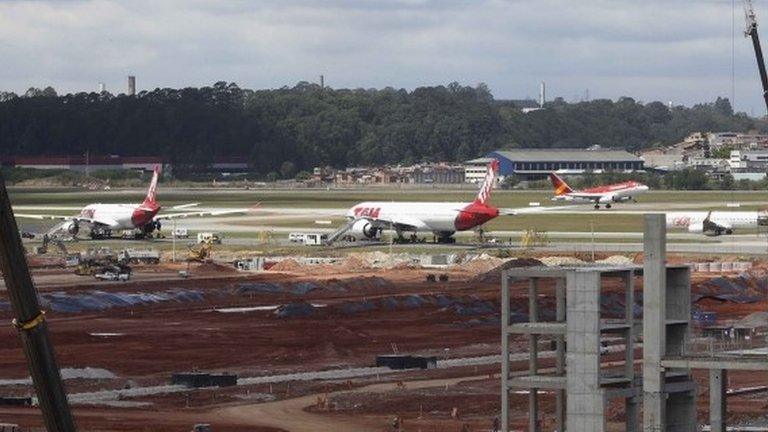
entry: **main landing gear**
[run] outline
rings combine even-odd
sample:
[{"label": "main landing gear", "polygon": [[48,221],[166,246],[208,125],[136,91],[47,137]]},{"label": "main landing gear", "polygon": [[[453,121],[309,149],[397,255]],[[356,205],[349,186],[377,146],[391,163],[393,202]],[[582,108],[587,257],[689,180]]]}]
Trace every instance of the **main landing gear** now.
[{"label": "main landing gear", "polygon": [[[608,203],[604,205],[606,209],[610,209],[612,207],[610,203]],[[600,209],[600,204],[598,203],[597,202],[594,206],[595,209],[598,210]]]}]

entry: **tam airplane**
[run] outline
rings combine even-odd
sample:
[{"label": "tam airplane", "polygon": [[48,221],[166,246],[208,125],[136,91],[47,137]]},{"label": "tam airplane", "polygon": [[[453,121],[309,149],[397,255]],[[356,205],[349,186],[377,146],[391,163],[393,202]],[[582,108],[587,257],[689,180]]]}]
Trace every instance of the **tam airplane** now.
[{"label": "tam airplane", "polygon": [[574,190],[560,177],[554,173],[550,173],[549,178],[554,188],[555,196],[551,199],[555,201],[581,202],[594,203],[595,209],[599,209],[601,204],[605,204],[605,208],[610,209],[613,203],[632,200],[637,196],[649,190],[648,186],[638,182],[630,181],[614,184],[594,187],[581,190]]},{"label": "tam airplane", "polygon": [[500,210],[489,204],[490,195],[498,172],[499,161],[494,160],[488,166],[484,181],[475,200],[470,202],[362,202],[351,207],[346,213],[347,225],[329,237],[329,244],[340,238],[373,239],[377,238],[382,230],[391,227],[401,238],[403,232],[431,232],[442,242],[453,243],[453,234],[458,231],[466,231],[478,227],[499,216]]},{"label": "tam airplane", "polygon": [[764,211],[691,211],[687,212],[670,212],[666,213],[666,224],[668,228],[681,228],[693,233],[700,233],[708,236],[731,235],[735,229],[755,229],[761,226],[768,226],[768,213]]},{"label": "tam airplane", "polygon": [[[72,216],[25,214],[14,214],[19,218],[28,218],[42,220],[62,220],[63,222],[51,230],[51,232],[61,229],[76,237],[83,225],[87,225],[90,229],[90,238],[106,238],[111,236],[113,231],[140,229],[146,237],[161,227],[161,221],[166,220],[192,217],[213,216],[236,213],[244,213],[248,210],[203,211],[187,213],[174,213],[163,215],[157,215],[162,208],[157,199],[157,187],[159,172],[159,167],[155,167],[149,188],[143,202],[139,204],[106,204],[96,203],[85,206],[78,215]],[[196,206],[198,203],[193,203],[170,207],[174,210],[180,210]]]}]

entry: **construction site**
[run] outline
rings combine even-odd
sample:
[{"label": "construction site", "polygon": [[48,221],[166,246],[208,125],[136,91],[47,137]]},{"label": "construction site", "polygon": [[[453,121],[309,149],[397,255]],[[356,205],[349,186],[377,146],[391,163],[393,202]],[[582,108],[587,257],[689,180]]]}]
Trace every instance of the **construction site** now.
[{"label": "construction site", "polygon": [[[126,430],[306,431],[423,430],[447,431],[656,430],[724,430],[725,426],[767,430],[768,360],[768,266],[755,260],[709,261],[666,253],[663,228],[645,234],[645,253],[630,255],[548,255],[529,250],[514,257],[500,258],[487,254],[418,255],[363,252],[332,259],[283,258],[247,271],[241,263],[221,261],[209,247],[196,248],[177,260],[130,260],[131,278],[108,280],[79,276],[62,262],[66,255],[28,258],[72,412],[79,430],[119,431]],[[1,331],[0,421],[22,430],[43,430],[44,421],[17,330],[10,326]],[[16,319],[6,290],[0,294],[0,319]]]}]

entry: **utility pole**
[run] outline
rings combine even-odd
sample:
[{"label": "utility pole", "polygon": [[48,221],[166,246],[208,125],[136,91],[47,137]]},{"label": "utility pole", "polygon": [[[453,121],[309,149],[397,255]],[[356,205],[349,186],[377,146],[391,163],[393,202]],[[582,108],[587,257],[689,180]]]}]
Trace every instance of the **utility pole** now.
[{"label": "utility pole", "polygon": [[763,95],[767,110],[768,108],[768,74],[765,67],[763,55],[757,29],[756,15],[753,9],[751,0],[744,0],[745,14],[746,24],[745,37],[751,37],[758,67],[763,91]]},{"label": "utility pole", "polygon": [[18,229],[12,210],[9,197],[2,174],[0,174],[0,267],[10,299],[13,311],[17,318],[13,320],[14,326],[18,329],[45,424],[48,432],[75,432],[76,428],[70,410],[52,345],[49,339],[47,325],[44,312],[40,309],[37,293],[30,274]]}]

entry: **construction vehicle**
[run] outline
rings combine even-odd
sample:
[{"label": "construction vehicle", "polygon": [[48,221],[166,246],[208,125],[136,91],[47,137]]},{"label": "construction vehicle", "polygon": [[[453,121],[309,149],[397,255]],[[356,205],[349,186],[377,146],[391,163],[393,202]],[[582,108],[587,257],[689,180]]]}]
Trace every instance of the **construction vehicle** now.
[{"label": "construction vehicle", "polygon": [[113,264],[111,265],[103,266],[93,275],[96,279],[108,281],[127,281],[131,278],[132,268],[124,264]]},{"label": "construction vehicle", "polygon": [[74,270],[74,274],[81,276],[91,276],[95,274],[100,266],[92,260],[81,260],[76,266]]},{"label": "construction vehicle", "polygon": [[117,256],[108,248],[100,248],[98,249],[90,249],[80,256],[79,262],[76,266],[74,272],[76,275],[85,276],[93,276],[101,269],[106,266],[117,264]]},{"label": "construction vehicle", "polygon": [[190,247],[188,253],[187,262],[204,262],[209,260],[211,255],[212,249],[212,242],[209,241],[201,243],[198,247]]},{"label": "construction vehicle", "polygon": [[217,244],[221,244],[222,237],[219,233],[207,232],[202,232],[197,234],[197,242],[201,244],[206,243]]},{"label": "construction vehicle", "polygon": [[52,243],[61,251],[64,256],[68,256],[69,254],[67,249],[65,245],[61,240],[56,237],[52,237],[47,234],[43,235],[43,241],[41,245],[34,248],[33,250],[35,254],[39,255],[43,255],[48,253],[50,244]]},{"label": "construction vehicle", "polygon": [[158,264],[160,261],[160,255],[158,251],[153,249],[124,249],[117,254],[117,261],[121,263],[129,263],[136,264],[140,263],[147,264]]}]

